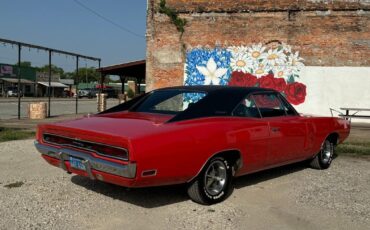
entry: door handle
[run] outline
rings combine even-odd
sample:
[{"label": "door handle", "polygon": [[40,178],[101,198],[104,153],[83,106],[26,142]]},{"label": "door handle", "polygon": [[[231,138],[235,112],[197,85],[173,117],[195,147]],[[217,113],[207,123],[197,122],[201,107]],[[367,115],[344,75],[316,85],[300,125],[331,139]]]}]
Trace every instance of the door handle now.
[{"label": "door handle", "polygon": [[272,127],[271,130],[273,132],[279,132],[280,130],[280,128],[278,127]]}]

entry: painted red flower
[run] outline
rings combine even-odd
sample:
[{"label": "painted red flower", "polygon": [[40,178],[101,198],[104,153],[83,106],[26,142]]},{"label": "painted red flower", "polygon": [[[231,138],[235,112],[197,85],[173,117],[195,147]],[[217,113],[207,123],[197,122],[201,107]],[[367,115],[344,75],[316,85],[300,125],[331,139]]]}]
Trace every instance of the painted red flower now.
[{"label": "painted red flower", "polygon": [[237,71],[236,71],[232,73],[230,80],[228,83],[228,85],[233,86],[239,86],[248,87],[255,86],[257,83],[257,78],[254,76],[250,74]]},{"label": "painted red flower", "polygon": [[304,102],[305,101],[306,93],[306,85],[303,84],[298,82],[294,82],[294,83],[289,84],[286,86],[285,93],[289,102],[295,105],[298,105]]},{"label": "painted red flower", "polygon": [[262,95],[254,95],[253,98],[257,106],[261,108],[274,108],[279,106],[280,104],[280,102],[278,98],[276,97],[269,97],[271,96],[260,94]]},{"label": "painted red flower", "polygon": [[275,84],[273,88],[274,89],[280,92],[283,92],[285,89],[287,85],[285,79],[283,78],[274,78],[274,84]]},{"label": "painted red flower", "polygon": [[259,77],[258,83],[259,81],[259,87],[266,88],[274,89],[275,85],[275,83],[274,76],[271,74],[267,74],[269,75],[264,76],[260,78]]}]

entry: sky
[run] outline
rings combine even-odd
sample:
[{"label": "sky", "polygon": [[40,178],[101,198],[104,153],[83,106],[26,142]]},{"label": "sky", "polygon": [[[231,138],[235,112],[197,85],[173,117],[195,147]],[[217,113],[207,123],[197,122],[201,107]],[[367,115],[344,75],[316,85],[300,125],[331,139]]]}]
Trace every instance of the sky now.
[{"label": "sky", "polygon": [[[0,38],[18,41],[81,54],[103,59],[100,66],[104,66],[145,59],[146,42],[145,38],[146,26],[146,0],[31,0],[1,0],[0,7]],[[48,63],[48,54],[44,51],[22,48],[22,61],[30,61],[33,66],[42,66]],[[14,64],[18,61],[17,47],[0,43],[0,63]],[[75,67],[75,59],[64,55],[52,54],[52,64],[62,67],[66,71],[72,71]],[[80,67],[98,66],[97,62],[80,60]]]}]

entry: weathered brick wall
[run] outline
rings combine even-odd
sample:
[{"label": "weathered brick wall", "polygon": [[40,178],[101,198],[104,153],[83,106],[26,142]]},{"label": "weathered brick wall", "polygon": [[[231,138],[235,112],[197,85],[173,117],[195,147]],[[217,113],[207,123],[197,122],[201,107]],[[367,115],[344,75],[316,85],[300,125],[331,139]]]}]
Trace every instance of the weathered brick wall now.
[{"label": "weathered brick wall", "polygon": [[147,90],[168,86],[183,84],[185,51],[198,46],[207,46],[211,47],[218,46],[248,45],[254,43],[261,43],[265,44],[274,39],[291,45],[293,49],[300,52],[300,56],[305,59],[305,65],[312,66],[370,66],[370,4],[365,1],[310,1],[294,0],[273,1],[241,0],[237,1],[229,0],[197,0],[193,1],[179,0],[167,0],[167,5],[179,12],[179,16],[187,20],[185,31],[181,39],[179,33],[166,15],[157,12],[159,0],[150,0],[149,4],[147,20]]}]

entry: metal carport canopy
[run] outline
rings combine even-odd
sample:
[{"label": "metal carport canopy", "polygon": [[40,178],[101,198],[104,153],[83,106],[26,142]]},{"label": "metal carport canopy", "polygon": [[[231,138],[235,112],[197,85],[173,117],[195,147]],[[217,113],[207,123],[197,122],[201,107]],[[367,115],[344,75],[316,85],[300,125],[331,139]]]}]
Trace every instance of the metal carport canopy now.
[{"label": "metal carport canopy", "polygon": [[[50,82],[51,83],[50,86],[56,88],[67,88],[70,87],[66,85],[59,82]],[[38,82],[38,84],[45,85],[43,86],[49,87],[49,82],[42,82]]]},{"label": "metal carport canopy", "polygon": [[[0,80],[1,80],[12,83],[18,83],[18,79],[12,78],[0,78]],[[25,79],[20,79],[20,83],[27,84],[32,84],[35,82]]]}]

